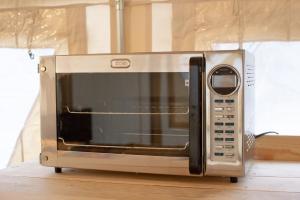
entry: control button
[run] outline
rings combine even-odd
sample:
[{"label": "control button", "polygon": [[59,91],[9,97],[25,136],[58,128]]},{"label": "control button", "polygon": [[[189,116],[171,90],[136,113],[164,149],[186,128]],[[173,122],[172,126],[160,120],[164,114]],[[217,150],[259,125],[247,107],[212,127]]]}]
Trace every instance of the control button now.
[{"label": "control button", "polygon": [[225,157],[229,158],[233,158],[234,156],[233,152],[232,154],[226,154]]},{"label": "control button", "polygon": [[228,123],[225,123],[226,126],[234,126],[234,123],[232,122]]},{"label": "control button", "polygon": [[226,107],[226,110],[229,111],[233,111],[235,109],[232,107]]},{"label": "control button", "polygon": [[214,147],[217,147],[215,148],[220,150],[224,148],[224,146],[222,145],[218,145]]},{"label": "control button", "polygon": [[234,146],[232,145],[225,145],[225,149],[234,149]]},{"label": "control button", "polygon": [[224,131],[222,130],[215,130],[215,133],[224,133]]},{"label": "control button", "polygon": [[230,134],[234,134],[234,130],[226,130],[225,133]]},{"label": "control button", "polygon": [[215,138],[215,141],[224,141],[224,138]]},{"label": "control button", "polygon": [[215,115],[216,118],[224,118],[224,115]]},{"label": "control button", "polygon": [[234,138],[225,138],[225,141],[228,142],[233,142],[234,140]]},{"label": "control button", "polygon": [[215,107],[214,110],[217,111],[223,111],[225,109],[222,107]]},{"label": "control button", "polygon": [[220,99],[217,99],[213,102],[218,103],[224,103],[224,100]]},{"label": "control button", "polygon": [[236,102],[232,99],[228,99],[224,101],[227,103],[232,103]]},{"label": "control button", "polygon": [[214,155],[217,156],[224,156],[224,153],[219,152],[215,152]]},{"label": "control button", "polygon": [[234,118],[234,115],[225,115],[225,117],[230,119]]},{"label": "control button", "polygon": [[223,126],[225,124],[222,122],[217,122],[216,121],[215,126]]}]

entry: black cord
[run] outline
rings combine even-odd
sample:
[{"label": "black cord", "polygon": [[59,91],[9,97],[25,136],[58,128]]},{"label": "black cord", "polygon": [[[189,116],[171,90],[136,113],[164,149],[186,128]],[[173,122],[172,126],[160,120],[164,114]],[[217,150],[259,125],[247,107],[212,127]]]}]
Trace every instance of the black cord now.
[{"label": "black cord", "polygon": [[274,131],[267,131],[269,132],[264,132],[257,135],[255,135],[255,137],[256,139],[265,135],[268,134],[274,133],[275,134],[280,134],[278,132]]}]

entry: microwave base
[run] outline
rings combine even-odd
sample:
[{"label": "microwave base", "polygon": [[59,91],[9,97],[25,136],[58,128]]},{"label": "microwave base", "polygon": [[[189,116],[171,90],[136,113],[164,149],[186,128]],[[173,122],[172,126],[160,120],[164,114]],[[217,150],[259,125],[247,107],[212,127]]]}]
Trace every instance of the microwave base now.
[{"label": "microwave base", "polygon": [[[55,173],[57,174],[61,174],[62,172],[62,168],[58,167],[54,167]],[[238,183],[238,177],[230,177],[230,183]]]},{"label": "microwave base", "polygon": [[205,172],[198,175],[190,174],[189,169],[189,157],[177,157],[155,156],[136,155],[126,154],[110,154],[83,152],[56,151],[52,153],[42,153],[40,156],[40,163],[44,166],[50,167],[54,167],[56,173],[61,173],[61,168],[88,169],[94,170],[111,171],[152,174],[170,175],[187,176],[193,176],[197,177],[206,176],[238,177],[244,176],[244,174],[237,172],[239,171],[230,170],[230,168],[221,170],[218,175],[217,171],[214,175],[206,174],[204,168],[203,171]]}]

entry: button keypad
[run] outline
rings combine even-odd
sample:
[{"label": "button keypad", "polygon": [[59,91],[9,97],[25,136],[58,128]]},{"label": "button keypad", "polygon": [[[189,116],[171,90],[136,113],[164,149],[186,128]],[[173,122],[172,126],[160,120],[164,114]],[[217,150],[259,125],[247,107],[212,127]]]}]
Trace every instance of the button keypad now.
[{"label": "button keypad", "polygon": [[229,98],[228,99],[222,98],[217,98],[212,101],[213,106],[212,107],[212,114],[211,123],[213,124],[211,133],[212,139],[212,155],[214,160],[223,161],[234,161],[236,156],[236,142],[237,144],[236,137],[237,139],[236,132],[236,126],[235,122],[236,118],[235,98]]}]

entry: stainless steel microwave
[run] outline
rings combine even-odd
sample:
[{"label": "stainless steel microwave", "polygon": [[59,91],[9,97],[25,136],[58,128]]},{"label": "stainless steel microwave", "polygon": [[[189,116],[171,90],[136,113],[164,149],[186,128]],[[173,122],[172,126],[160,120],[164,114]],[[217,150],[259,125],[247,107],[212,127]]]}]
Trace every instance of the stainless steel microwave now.
[{"label": "stainless steel microwave", "polygon": [[245,175],[252,154],[255,141],[253,132],[254,128],[254,93],[255,77],[254,58],[244,50],[228,51],[130,54],[58,56],[43,57],[39,66],[41,81],[41,125],[42,151],[40,157],[41,165],[55,167],[56,172],[61,172],[61,168],[76,168],[162,174],[206,176],[219,176],[230,177],[232,182],[236,182],[238,177]]}]

